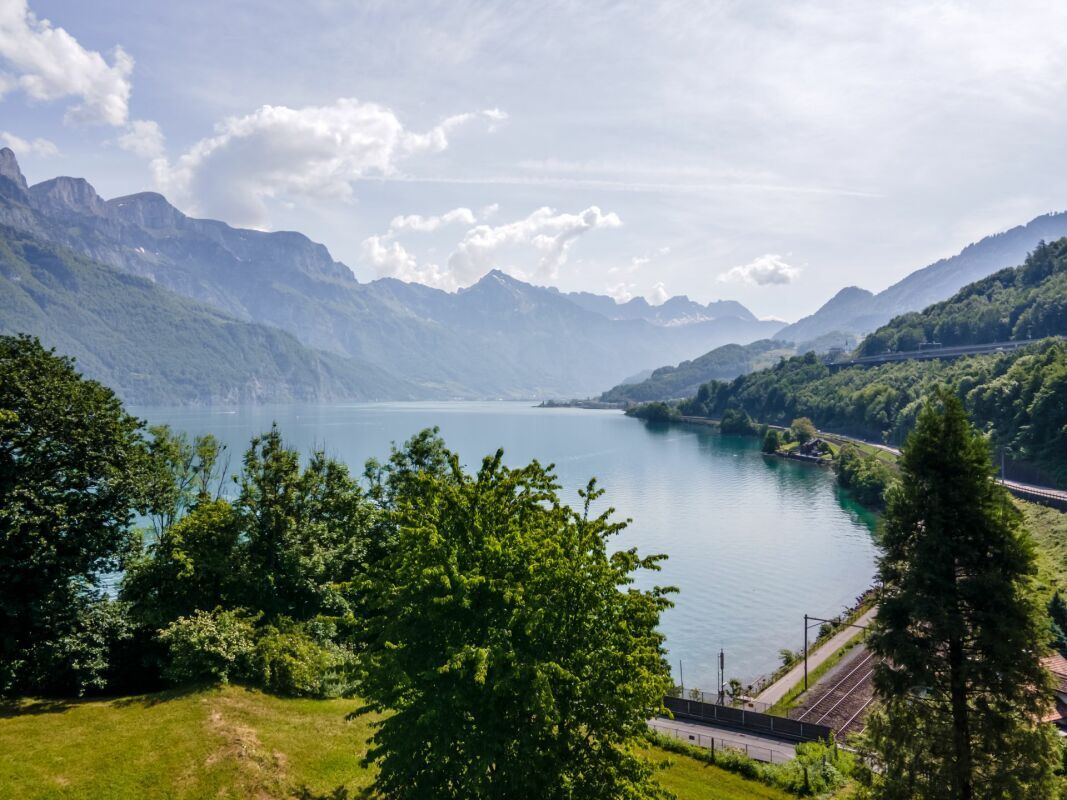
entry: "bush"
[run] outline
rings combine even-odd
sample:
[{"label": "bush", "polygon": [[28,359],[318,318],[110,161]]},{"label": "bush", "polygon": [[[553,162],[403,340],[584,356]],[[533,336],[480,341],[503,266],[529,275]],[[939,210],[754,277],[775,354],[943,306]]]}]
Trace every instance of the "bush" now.
[{"label": "bush", "polygon": [[355,667],[353,654],[331,642],[317,640],[302,627],[282,629],[271,626],[266,628],[256,643],[253,658],[253,680],[267,690],[280,694],[294,696],[327,697],[349,694],[353,690]]},{"label": "bush", "polygon": [[245,609],[223,610],[217,607],[213,612],[197,611],[189,617],[180,617],[159,632],[159,638],[169,649],[170,661],[164,668],[164,676],[173,683],[185,683],[199,681],[226,681],[248,677],[255,639],[254,619],[247,616]]},{"label": "bush", "polygon": [[664,402],[653,402],[642,404],[627,410],[625,414],[651,422],[667,422],[679,419],[682,415],[677,407]]},{"label": "bush", "polygon": [[879,509],[884,505],[884,497],[886,489],[893,478],[893,471],[883,462],[873,455],[861,453],[854,445],[845,445],[840,451],[834,465],[839,485],[849,490],[855,499],[862,504]]},{"label": "bush", "polygon": [[720,421],[720,431],[725,434],[750,435],[756,432],[756,429],[751,418],[745,411],[736,409],[728,409],[722,413]]},{"label": "bush", "polygon": [[765,453],[774,453],[780,448],[780,442],[778,432],[773,429],[769,429],[763,439],[762,446],[762,451]]}]

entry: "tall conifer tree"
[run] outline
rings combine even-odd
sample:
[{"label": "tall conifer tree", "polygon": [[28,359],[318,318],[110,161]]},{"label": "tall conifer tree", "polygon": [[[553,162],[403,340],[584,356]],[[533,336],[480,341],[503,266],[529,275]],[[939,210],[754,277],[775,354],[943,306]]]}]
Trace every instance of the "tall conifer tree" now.
[{"label": "tall conifer tree", "polygon": [[882,660],[874,679],[880,706],[868,725],[868,740],[881,773],[872,777],[878,797],[971,800],[978,798],[1054,798],[1054,732],[1040,722],[1052,699],[1048,677],[1039,660],[1049,639],[1047,619],[1030,586],[1035,570],[1035,551],[1005,490],[995,482],[988,443],[970,424],[960,400],[946,391],[925,406],[903,452],[900,481],[888,493],[879,575],[885,588],[870,647]]}]

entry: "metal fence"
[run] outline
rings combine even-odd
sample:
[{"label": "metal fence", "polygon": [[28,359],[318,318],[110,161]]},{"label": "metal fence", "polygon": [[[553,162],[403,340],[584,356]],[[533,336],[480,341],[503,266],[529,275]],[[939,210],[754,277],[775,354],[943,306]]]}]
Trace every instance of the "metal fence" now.
[{"label": "metal fence", "polygon": [[800,742],[825,740],[833,735],[832,729],[827,726],[793,720],[786,718],[743,709],[672,697],[664,697],[664,705],[677,718],[695,720],[757,734],[766,735],[787,740]]},{"label": "metal fence", "polygon": [[[698,701],[707,704],[720,704],[718,692],[706,692],[694,689],[681,692],[677,690],[671,696],[677,699]],[[765,713],[771,708],[773,704],[746,698],[744,699],[730,700],[730,707]]]},{"label": "metal fence", "polygon": [[754,760],[769,763],[784,763],[790,760],[789,756],[781,752],[768,747],[746,743],[726,737],[700,733],[660,724],[658,720],[652,727],[657,733],[706,749],[716,751],[733,751],[742,753]]}]

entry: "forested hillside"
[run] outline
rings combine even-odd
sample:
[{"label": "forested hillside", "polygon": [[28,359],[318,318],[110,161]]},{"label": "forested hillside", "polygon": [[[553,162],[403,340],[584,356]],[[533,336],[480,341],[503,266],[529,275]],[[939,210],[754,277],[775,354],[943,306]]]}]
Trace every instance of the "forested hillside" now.
[{"label": "forested hillside", "polygon": [[861,355],[875,355],[886,352],[914,350],[923,342],[939,342],[947,346],[1040,338],[1067,333],[1067,237],[1049,244],[1040,242],[1021,267],[1005,269],[965,287],[950,299],[933,305],[920,312],[899,316],[866,338],[860,348]]},{"label": "forested hillside", "polygon": [[613,403],[642,402],[683,397],[693,394],[701,384],[710,380],[729,380],[758,368],[772,364],[779,356],[792,355],[795,351],[789,343],[766,339],[746,345],[730,344],[719,347],[695,359],[683,362],[675,366],[666,366],[654,370],[651,376],[639,383],[621,384],[602,394],[599,400]]},{"label": "forested hillside", "polygon": [[[996,353],[953,360],[901,361],[870,368],[857,366],[833,371],[812,353],[785,360],[775,366],[725,382],[713,381],[701,386],[695,396],[681,404],[682,414],[717,417],[730,408],[742,409],[759,422],[785,424],[798,417],[809,417],[821,428],[899,444],[912,428],[924,400],[938,386],[947,385],[960,397],[977,425],[990,433],[992,445],[1015,461],[1029,462],[1059,484],[1067,484],[1067,343],[1056,337],[1010,353]],[[1060,336],[1067,333],[1067,239],[1038,247],[1022,266],[1002,272],[964,288],[955,297],[917,314],[908,314],[870,337],[860,346],[863,353],[879,352],[870,339],[903,349],[931,339],[953,344],[1015,338]]]},{"label": "forested hillside", "polygon": [[111,384],[128,402],[159,403],[264,402],[304,400],[397,398],[410,395],[413,387],[373,366],[308,348],[285,331],[236,319],[220,311],[175,294],[146,279],[120,272],[19,231],[0,225],[0,334],[26,333],[39,337],[45,345],[77,358],[80,369],[90,377]]}]

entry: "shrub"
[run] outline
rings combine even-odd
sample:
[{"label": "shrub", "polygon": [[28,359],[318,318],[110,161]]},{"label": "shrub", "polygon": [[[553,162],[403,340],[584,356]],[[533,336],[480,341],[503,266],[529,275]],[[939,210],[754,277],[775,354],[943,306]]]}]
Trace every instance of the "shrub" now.
[{"label": "shrub", "polygon": [[722,413],[720,421],[720,431],[725,434],[749,435],[755,433],[756,429],[751,418],[745,411],[736,409],[728,409]]},{"label": "shrub", "polygon": [[839,484],[850,491],[856,500],[862,504],[872,507],[879,508],[884,505],[884,497],[886,489],[893,478],[893,472],[886,464],[873,455],[864,455],[853,444],[842,447],[834,464],[835,473]]},{"label": "shrub", "polygon": [[778,432],[773,429],[769,429],[764,436],[762,444],[762,451],[765,453],[774,453],[780,448],[780,442]]},{"label": "shrub", "polygon": [[247,677],[255,641],[254,619],[247,616],[245,609],[223,610],[217,607],[213,612],[197,611],[189,617],[180,617],[159,632],[159,638],[169,649],[170,661],[164,668],[164,677],[175,683],[184,683],[204,680],[224,682]]},{"label": "shrub", "polygon": [[253,658],[253,679],[265,689],[279,694],[295,696],[326,697],[349,694],[354,687],[355,659],[350,652],[327,640],[316,640],[302,625],[280,629],[270,625],[256,643]]}]

